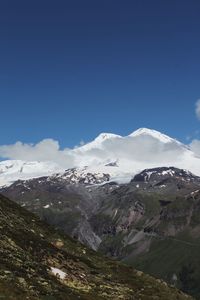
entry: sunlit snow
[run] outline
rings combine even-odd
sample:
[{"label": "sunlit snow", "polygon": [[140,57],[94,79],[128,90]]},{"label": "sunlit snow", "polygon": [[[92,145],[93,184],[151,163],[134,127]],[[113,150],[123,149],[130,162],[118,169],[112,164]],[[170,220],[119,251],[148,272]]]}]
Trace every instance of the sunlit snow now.
[{"label": "sunlit snow", "polygon": [[51,270],[54,275],[59,277],[60,279],[64,280],[65,279],[67,274],[61,270],[57,268],[53,267],[51,267]]},{"label": "sunlit snow", "polygon": [[[33,161],[9,160],[0,162],[0,186],[9,185],[18,179],[23,180],[45,176],[51,176],[57,173],[62,177],[64,173],[71,180],[76,183],[80,177],[85,179],[85,184],[101,184],[105,174],[109,174],[109,180],[121,183],[126,183],[130,181],[134,175],[145,169],[160,167],[166,167],[173,166],[181,169],[185,169],[190,171],[196,175],[200,175],[200,158],[195,155],[189,147],[172,138],[165,135],[157,131],[144,128],[141,128],[127,136],[123,137],[122,136],[109,133],[103,133],[91,142],[82,146],[71,149],[58,150],[54,158],[50,161]],[[23,148],[23,153],[31,150],[33,154],[35,145],[27,147],[22,144],[18,144],[17,153],[20,152],[19,146]],[[15,145],[12,145],[12,158],[15,154]],[[65,172],[65,170],[71,168],[72,165],[76,170]],[[87,173],[93,174],[95,179],[90,175]],[[70,157],[70,165],[67,164]],[[38,152],[36,150],[36,159]]]}]

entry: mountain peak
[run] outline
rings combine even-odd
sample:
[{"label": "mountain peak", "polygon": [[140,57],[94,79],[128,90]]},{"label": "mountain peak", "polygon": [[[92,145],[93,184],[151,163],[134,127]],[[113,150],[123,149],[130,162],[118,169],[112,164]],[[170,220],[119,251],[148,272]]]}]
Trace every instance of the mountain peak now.
[{"label": "mountain peak", "polygon": [[112,138],[120,137],[122,136],[111,133],[100,133],[95,139],[95,141],[102,141]]},{"label": "mountain peak", "polygon": [[164,143],[168,143],[174,141],[175,141],[175,140],[168,136],[156,130],[151,129],[147,128],[140,128],[138,129],[129,135],[130,137],[134,137],[143,135],[152,136],[152,137],[157,139]]},{"label": "mountain peak", "polygon": [[101,148],[104,141],[111,139],[118,138],[122,138],[120,137],[122,136],[111,133],[100,133],[94,140],[81,146],[74,150],[75,152],[78,151],[86,151],[90,150],[94,148]]}]

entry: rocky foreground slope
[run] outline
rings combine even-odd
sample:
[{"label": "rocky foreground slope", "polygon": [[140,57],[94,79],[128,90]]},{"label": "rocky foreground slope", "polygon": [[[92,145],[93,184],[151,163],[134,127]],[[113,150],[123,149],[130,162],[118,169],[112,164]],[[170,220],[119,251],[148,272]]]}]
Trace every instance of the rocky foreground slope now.
[{"label": "rocky foreground slope", "polygon": [[8,300],[27,299],[63,299],[67,300],[84,299],[173,299],[178,299],[183,300],[192,298],[171,287],[167,286],[163,281],[156,280],[151,277],[119,263],[106,259],[93,251],[88,249],[79,243],[69,238],[43,223],[33,215],[1,195],[0,198],[0,298]]},{"label": "rocky foreground slope", "polygon": [[200,290],[199,286],[200,278],[200,234],[200,178],[187,171],[172,167],[146,169],[134,177],[130,183],[124,184],[111,183],[96,185],[84,181],[72,182],[68,175],[44,177],[25,181],[18,181],[9,187],[2,189],[1,192],[27,209],[35,213],[42,219],[71,235],[90,247],[101,252],[106,255],[123,261],[157,277],[165,280],[200,299]]}]

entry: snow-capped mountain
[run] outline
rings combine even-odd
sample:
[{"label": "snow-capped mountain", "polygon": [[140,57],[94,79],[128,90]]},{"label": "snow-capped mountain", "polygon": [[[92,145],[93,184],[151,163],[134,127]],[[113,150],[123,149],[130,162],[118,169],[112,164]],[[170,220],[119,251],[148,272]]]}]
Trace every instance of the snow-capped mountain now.
[{"label": "snow-capped mountain", "polygon": [[59,166],[53,162],[40,162],[36,161],[32,162],[28,162],[19,160],[8,160],[0,162],[0,186],[8,185],[13,183],[14,182],[19,179],[23,180],[40,177],[43,176],[47,176],[57,172],[60,172],[65,171]]},{"label": "snow-capped mountain", "polygon": [[18,179],[26,179],[35,178],[43,176],[49,176],[56,173],[64,173],[68,168],[68,174],[69,178],[75,172],[84,176],[87,174],[98,174],[98,178],[104,178],[104,174],[108,174],[110,180],[122,183],[128,182],[138,173],[145,169],[160,167],[166,167],[171,166],[183,169],[187,169],[196,175],[200,175],[200,158],[196,156],[189,147],[170,137],[155,130],[144,128],[140,128],[129,135],[124,137],[110,133],[102,133],[92,141],[82,146],[69,150],[70,155],[73,159],[73,167],[70,171],[66,164],[64,154],[63,161],[59,165],[54,162],[40,162],[12,161],[13,160],[0,162],[0,186],[7,185]]},{"label": "snow-capped mountain", "polygon": [[101,148],[101,150],[105,141],[112,140],[118,138],[122,138],[122,136],[110,133],[100,133],[94,140],[94,141],[88,143],[82,146],[77,148],[78,151],[82,151],[82,152],[94,149],[95,148]]},{"label": "snow-capped mountain", "polygon": [[52,181],[53,179],[53,181],[57,180],[58,181],[62,181],[66,183],[75,184],[80,184],[91,185],[104,183],[109,181],[110,179],[110,175],[108,174],[102,173],[98,173],[94,172],[92,173],[88,172],[88,168],[86,167],[82,168],[77,168],[69,169],[64,172],[55,174],[51,176],[49,176],[49,180]]},{"label": "snow-capped mountain", "polygon": [[131,137],[144,136],[142,137],[146,136],[150,136],[164,143],[174,142],[175,141],[180,144],[181,144],[181,143],[174,139],[164,134],[152,129],[145,128],[141,128],[128,135]]},{"label": "snow-capped mountain", "polygon": [[144,128],[140,128],[129,135],[124,137],[107,133],[100,134],[95,140],[85,145],[75,149],[74,153],[76,157],[77,163],[80,167],[87,165],[88,171],[92,173],[95,172],[109,173],[111,175],[111,179],[116,180],[123,180],[123,182],[130,180],[134,174],[141,172],[143,169],[167,166],[172,166],[183,169],[189,170],[195,174],[200,176],[200,158],[196,157],[194,153],[190,150],[188,146],[170,137],[155,130]]},{"label": "snow-capped mountain", "polygon": [[[75,167],[66,169],[61,166],[51,162],[36,162],[6,161],[0,163],[0,184],[8,185],[0,188],[0,193],[16,202],[26,209],[36,214],[43,220],[77,239],[94,250],[100,249],[104,254],[127,262],[138,261],[144,256],[144,269],[150,265],[157,266],[155,276],[161,265],[164,256],[172,269],[165,268],[165,274],[169,273],[169,283],[174,274],[174,265],[180,256],[183,260],[176,265],[178,282],[181,282],[180,268],[185,268],[192,257],[198,257],[198,246],[200,219],[200,176],[200,160],[187,146],[157,131],[142,128],[125,137],[109,134],[102,134],[93,141],[78,148],[69,151],[75,162]],[[159,261],[154,252],[154,241],[158,247]],[[199,273],[199,263],[197,259],[195,273]],[[198,278],[195,288],[199,286]]]},{"label": "snow-capped mountain", "polygon": [[200,177],[195,175],[187,170],[183,169],[179,169],[174,167],[162,167],[158,168],[146,169],[140,173],[135,175],[131,182],[139,182],[150,183],[152,186],[160,184],[165,182],[172,181],[180,181],[185,182],[190,184],[194,182],[199,184],[200,186]]}]

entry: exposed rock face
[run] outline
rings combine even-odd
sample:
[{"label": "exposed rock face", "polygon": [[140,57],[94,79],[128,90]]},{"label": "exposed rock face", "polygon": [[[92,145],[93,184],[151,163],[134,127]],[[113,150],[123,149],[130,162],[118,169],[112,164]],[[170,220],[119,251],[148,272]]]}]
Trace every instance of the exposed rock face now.
[{"label": "exposed rock face", "polygon": [[45,224],[29,212],[4,197],[0,195],[0,294],[2,299],[14,300],[25,299],[49,299],[72,300],[83,299],[88,300],[95,299],[99,300],[106,299],[138,299],[138,295],[141,299],[147,299],[151,294],[157,299],[169,300],[167,299],[178,300],[193,299],[185,295],[176,289],[168,286],[165,282],[156,279],[135,270],[130,267],[123,265],[105,258]]},{"label": "exposed rock face", "polygon": [[[198,283],[199,268],[193,267],[194,254],[197,258],[196,266],[200,265],[198,261],[199,254],[192,253],[194,249],[200,250],[200,236],[199,232],[200,224],[200,178],[184,170],[171,167],[169,168],[157,168],[146,170],[135,176],[129,184],[106,183],[98,185],[83,181],[70,182],[68,177],[53,176],[40,178],[27,181],[19,181],[7,188],[1,189],[3,193],[29,210],[34,212],[43,219],[64,231],[94,249],[100,251],[109,256],[120,259],[129,264],[136,265],[141,269],[164,279],[188,292],[200,295],[200,291]],[[194,270],[194,287],[184,281],[185,267]],[[178,254],[173,252],[175,247],[181,254],[175,262],[174,258]],[[167,261],[159,268],[164,256]],[[175,278],[174,273],[178,279],[174,282],[171,278]],[[169,247],[169,251],[165,253],[166,247]],[[158,256],[155,249],[158,249]]]},{"label": "exposed rock face", "polygon": [[105,183],[110,180],[110,176],[109,174],[101,173],[94,173],[88,172],[87,167],[83,168],[75,168],[66,170],[64,173],[59,173],[50,177],[49,176],[49,180],[53,180],[64,181],[65,183],[72,184],[84,184],[89,185]]},{"label": "exposed rock face", "polygon": [[164,167],[160,168],[157,168],[147,169],[136,175],[134,177],[132,181],[132,182],[136,181],[160,183],[160,181],[171,178],[174,178],[179,179],[183,181],[188,181],[190,182],[195,181],[199,181],[200,179],[199,177],[194,175],[190,172],[189,171],[172,167]]},{"label": "exposed rock face", "polygon": [[[95,250],[97,249],[101,241],[99,237],[94,233],[88,220],[96,206],[96,204],[84,184],[69,184],[69,179],[60,178],[58,175],[53,177],[43,177],[38,179],[34,179],[26,181],[17,181],[7,189],[3,189],[2,192],[10,196],[14,201],[14,199],[23,207],[39,215],[40,218],[57,227],[60,228],[72,236],[79,239],[82,242],[88,245]],[[9,193],[5,192],[9,190]]]},{"label": "exposed rock face", "polygon": [[[148,235],[167,236],[173,232],[175,234],[183,229],[184,225],[174,227],[173,221],[181,217],[187,219],[188,224],[192,209],[190,203],[185,200],[185,196],[195,194],[200,188],[200,178],[186,171],[171,167],[172,168],[158,168],[146,170],[135,176],[129,184],[123,185],[112,183],[101,185],[96,185],[97,182],[101,182],[110,178],[105,174],[103,179],[90,174],[83,180],[82,175],[79,177],[76,169],[68,171],[61,176],[60,174],[54,176],[38,178],[25,181],[18,181],[7,188],[1,189],[1,192],[8,196],[25,208],[38,214],[41,218],[54,225],[62,229],[67,233],[77,238],[94,249],[104,246],[104,242],[109,234],[112,238],[120,234],[124,235],[122,248],[133,239],[133,232],[141,230]],[[161,223],[167,220],[171,220],[170,224],[170,228],[161,229]],[[184,209],[174,211],[173,206],[183,204]],[[95,186],[91,184],[95,182]]]}]

